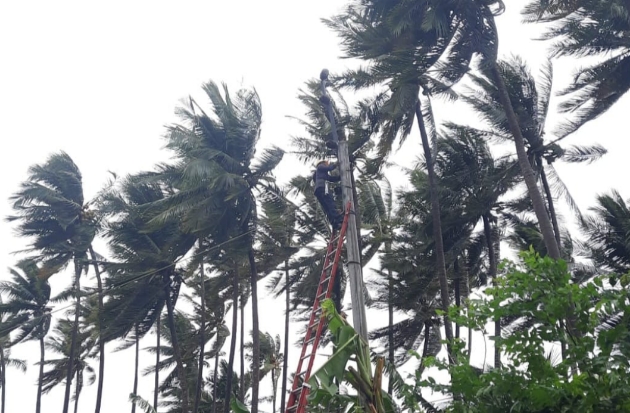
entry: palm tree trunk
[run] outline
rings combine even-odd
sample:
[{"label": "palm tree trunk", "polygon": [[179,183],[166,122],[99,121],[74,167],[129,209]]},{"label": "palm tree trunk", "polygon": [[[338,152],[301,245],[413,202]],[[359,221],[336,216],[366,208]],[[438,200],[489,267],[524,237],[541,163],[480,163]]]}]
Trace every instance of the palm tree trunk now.
[{"label": "palm tree trunk", "polygon": [[213,375],[213,394],[212,396],[213,400],[212,409],[212,413],[216,413],[217,409],[217,382],[218,376],[219,356],[220,352],[218,348],[215,357],[215,363]]},{"label": "palm tree trunk", "polygon": [[79,371],[77,371],[77,376],[75,386],[75,398],[74,413],[78,413],[78,409],[79,399],[81,391],[81,381],[79,377]]},{"label": "palm tree trunk", "polygon": [[97,263],[96,255],[91,245],[88,250],[92,259],[97,281],[98,305],[98,322],[99,344],[99,370],[97,390],[97,398],[96,402],[95,413],[100,413],[104,381],[105,357],[105,343],[102,339],[103,317],[103,289],[101,273]]},{"label": "palm tree trunk", "polygon": [[182,394],[181,407],[182,405],[182,413],[189,413],[189,405],[188,384],[183,364],[181,351],[175,326],[173,302],[171,297],[170,282],[165,284],[166,301],[167,309],[168,323],[174,355],[176,361],[179,383]]},{"label": "palm tree trunk", "polygon": [[281,399],[281,404],[280,409],[281,413],[284,413],[286,402],[287,380],[288,368],[289,338],[290,316],[290,304],[289,265],[288,260],[285,260],[285,289],[286,287],[285,296],[285,320],[284,343],[283,369],[282,374]]},{"label": "palm tree trunk", "polygon": [[[200,339],[200,350],[198,366],[198,371],[196,387],[196,392],[194,404],[193,413],[197,413],[199,406],[203,385],[203,373],[205,349],[206,310],[205,293],[205,278],[203,260],[200,264],[200,294],[201,312]],[[201,251],[202,245],[201,240],[199,240],[199,248]]]},{"label": "palm tree trunk", "polygon": [[[134,375],[133,394],[137,396],[138,381],[139,359],[139,346],[138,327],[136,323],[135,330],[135,362]],[[133,401],[131,413],[135,413],[136,409],[136,403]]]},{"label": "palm tree trunk", "polygon": [[[388,360],[390,365],[394,367],[394,358],[395,354],[394,347],[393,316],[394,316],[393,295],[394,280],[392,271],[388,268],[388,338]],[[393,391],[393,380],[390,379],[388,382],[388,393],[391,395]],[[391,253],[391,242],[387,242],[385,246],[386,255]]]},{"label": "palm tree trunk", "polygon": [[259,378],[260,356],[260,336],[258,315],[257,286],[258,277],[255,260],[254,251],[252,247],[250,247],[248,256],[250,267],[252,303],[252,327],[253,331],[252,338],[252,355],[253,359],[252,370],[252,398],[251,413],[258,413]]},{"label": "palm tree trunk", "polygon": [[272,413],[275,413],[276,411],[276,389],[277,391],[275,384],[275,369],[272,369],[271,372],[272,386],[273,390],[272,401]]},{"label": "palm tree trunk", "polygon": [[241,318],[240,326],[240,375],[239,379],[240,383],[239,390],[239,396],[240,400],[244,402],[245,386],[245,381],[244,383],[245,375],[245,314],[246,296],[241,296],[239,305],[240,309],[240,320]]},{"label": "palm tree trunk", "polygon": [[433,222],[433,235],[435,244],[436,256],[436,271],[439,279],[441,292],[442,309],[445,313],[444,320],[445,333],[447,341],[447,350],[449,357],[449,362],[454,363],[455,361],[452,349],[453,334],[452,327],[448,314],[449,299],[448,282],[446,276],[446,272],[444,250],[441,227],[440,205],[438,195],[438,186],[435,174],[432,156],[427,134],[422,114],[420,98],[416,103],[415,111],[422,142],[428,173],[431,202],[431,210]]},{"label": "palm tree trunk", "polygon": [[233,307],[232,309],[233,313],[230,343],[230,350],[228,358],[228,365],[226,389],[224,404],[224,413],[231,413],[230,403],[232,395],[232,391],[233,369],[236,346],[238,315],[239,289],[239,281],[238,266],[237,262],[234,262],[233,288]]},{"label": "palm tree trunk", "polygon": [[[41,405],[42,387],[43,383],[42,383],[44,371],[45,353],[45,349],[44,336],[42,335],[39,340],[40,344],[40,363],[39,367],[38,386],[37,394],[36,409],[36,413],[41,413]],[[4,389],[4,384],[3,387]]]},{"label": "palm tree trunk", "polygon": [[539,160],[541,175],[541,179],[547,200],[549,215],[550,216],[557,244],[560,248],[561,244],[560,232],[556,213],[553,199],[548,182],[545,170],[540,159]]},{"label": "palm tree trunk", "polygon": [[79,325],[80,309],[80,292],[81,294],[80,284],[81,266],[80,266],[77,258],[74,259],[75,279],[75,286],[74,286],[76,297],[75,314],[75,318],[71,336],[71,343],[68,361],[68,367],[66,377],[66,384],[63,409],[63,413],[68,413],[72,381],[73,377],[75,352],[76,352],[76,345]]},{"label": "palm tree trunk", "polygon": [[[482,217],[484,229],[484,233],[488,250],[489,262],[489,275],[496,288],[497,282],[496,278],[497,274],[497,261],[494,246],[494,239],[488,214],[484,214]],[[494,353],[494,368],[497,369],[501,367],[501,355],[500,348],[495,340]],[[501,327],[500,318],[494,321],[494,334],[496,338],[501,338]]]},{"label": "palm tree trunk", "polygon": [[159,315],[158,315],[156,328],[157,332],[157,341],[156,345],[157,349],[156,354],[156,367],[155,372],[154,393],[154,409],[157,413],[158,406],[159,384],[159,375],[160,353],[161,327],[161,310]]},{"label": "palm tree trunk", "polygon": [[516,149],[518,162],[531,199],[544,241],[549,256],[554,259],[561,259],[559,246],[556,241],[553,229],[542,197],[537,187],[535,174],[527,156],[524,140],[516,115],[513,109],[507,89],[496,62],[491,66],[491,71],[497,87],[500,102],[504,109],[508,122],[510,130],[513,136]]},{"label": "palm tree trunk", "polygon": [[1,407],[0,412],[5,413],[5,405],[6,383],[6,367],[4,355],[4,348],[0,347],[0,385],[2,386],[1,391]]},{"label": "palm tree trunk", "polygon": [[[454,262],[454,270],[455,274],[454,285],[455,303],[458,308],[461,307],[461,277],[459,269],[459,258],[456,258]],[[459,323],[455,322],[455,338],[460,339],[460,327]]]}]

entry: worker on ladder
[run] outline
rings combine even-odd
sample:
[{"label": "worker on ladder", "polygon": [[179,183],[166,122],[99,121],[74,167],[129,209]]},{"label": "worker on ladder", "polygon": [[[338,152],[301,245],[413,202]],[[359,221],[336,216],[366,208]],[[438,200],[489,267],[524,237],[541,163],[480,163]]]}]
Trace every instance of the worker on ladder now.
[{"label": "worker on ladder", "polygon": [[322,160],[317,163],[315,172],[313,174],[313,179],[315,186],[314,193],[329,221],[335,231],[338,231],[341,227],[343,221],[343,217],[337,210],[332,194],[329,193],[328,182],[340,182],[340,176],[328,175],[332,171],[337,167],[337,163],[330,163],[326,160]]}]

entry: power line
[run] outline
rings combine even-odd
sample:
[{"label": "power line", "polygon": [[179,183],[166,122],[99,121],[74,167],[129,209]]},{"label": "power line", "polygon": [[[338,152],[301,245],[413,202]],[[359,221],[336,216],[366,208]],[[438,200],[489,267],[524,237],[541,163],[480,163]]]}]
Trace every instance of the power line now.
[{"label": "power line", "polygon": [[[174,261],[173,263],[157,269],[149,271],[143,274],[142,273],[115,286],[103,292],[103,296],[111,294],[112,292],[133,282],[158,273],[164,270],[174,266],[184,261],[190,260],[208,252],[214,250],[255,231],[254,228],[228,240],[196,254],[186,257],[182,257]],[[28,320],[15,326],[10,329],[0,330],[0,337],[8,333],[10,333],[14,330],[27,323],[47,317],[55,313],[66,310],[75,305],[75,303],[71,303],[71,304],[55,309],[43,315]],[[99,294],[98,290],[84,295],[81,297],[89,297]]]}]

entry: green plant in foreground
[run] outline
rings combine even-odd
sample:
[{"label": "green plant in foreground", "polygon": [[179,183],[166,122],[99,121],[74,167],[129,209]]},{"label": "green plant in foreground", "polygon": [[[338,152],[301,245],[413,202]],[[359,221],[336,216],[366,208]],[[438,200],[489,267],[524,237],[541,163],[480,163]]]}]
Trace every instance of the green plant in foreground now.
[{"label": "green plant in foreground", "polygon": [[[630,284],[630,274],[620,277],[598,276],[581,285],[571,282],[571,275],[564,261],[543,257],[531,250],[520,253],[520,265],[505,260],[501,266],[505,276],[497,278],[497,285],[486,290],[487,298],[471,301],[468,313],[451,306],[449,313],[452,319],[464,326],[479,330],[498,319],[518,320],[516,326],[493,340],[508,360],[501,368],[487,371],[472,366],[461,342],[454,343],[459,355],[457,364],[450,366],[445,362],[432,357],[424,360],[425,365],[448,372],[451,378],[450,384],[439,384],[431,378],[421,381],[425,388],[454,395],[449,412],[611,412],[630,412],[630,336],[628,328],[630,320],[630,298],[626,287]],[[568,348],[562,360],[555,360],[552,347],[564,342]],[[570,334],[564,321],[572,314],[575,320],[575,328],[582,333],[578,337]],[[572,366],[580,367],[572,374]]]}]

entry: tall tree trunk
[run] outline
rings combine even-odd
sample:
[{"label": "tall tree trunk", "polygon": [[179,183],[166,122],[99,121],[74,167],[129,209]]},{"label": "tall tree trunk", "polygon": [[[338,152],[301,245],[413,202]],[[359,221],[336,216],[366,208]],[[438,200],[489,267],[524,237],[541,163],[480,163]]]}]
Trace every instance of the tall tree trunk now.
[{"label": "tall tree trunk", "polygon": [[552,224],[556,241],[558,246],[561,247],[560,229],[558,223],[553,199],[548,182],[544,166],[543,167],[542,161],[539,156],[538,162],[540,166],[541,179],[547,200],[549,214]]},{"label": "tall tree trunk", "polygon": [[[205,277],[203,261],[200,261],[200,298],[201,310],[200,341],[199,345],[200,351],[198,365],[198,372],[196,386],[196,392],[194,404],[193,413],[197,413],[199,406],[203,385],[203,373],[205,350],[206,311],[205,290]],[[199,249],[202,250],[202,243],[199,239]]]},{"label": "tall tree trunk", "polygon": [[[455,274],[454,285],[455,303],[458,308],[462,307],[461,306],[461,276],[459,266],[459,258],[456,258],[454,262],[454,270]],[[460,339],[460,325],[455,321],[455,338]]]},{"label": "tall tree trunk", "polygon": [[251,247],[248,255],[250,267],[252,303],[252,327],[253,331],[252,338],[252,355],[253,359],[252,370],[252,398],[251,413],[258,413],[259,378],[260,356],[260,337],[258,313],[257,290],[257,285],[258,277],[253,247],[252,249]]},{"label": "tall tree trunk", "polygon": [[430,147],[422,113],[420,99],[417,99],[415,110],[422,142],[425,157],[427,165],[431,203],[431,211],[433,222],[433,235],[435,244],[436,256],[436,270],[440,284],[441,293],[442,309],[445,313],[444,316],[444,325],[447,342],[447,350],[449,357],[449,362],[454,363],[455,361],[451,343],[453,339],[453,335],[452,326],[448,314],[449,299],[448,282],[446,275],[444,249],[441,226],[440,206],[438,195],[438,186]]},{"label": "tall tree trunk", "polygon": [[159,375],[160,353],[161,327],[161,310],[158,316],[156,329],[157,333],[157,341],[156,345],[157,349],[156,354],[156,367],[155,372],[154,393],[154,409],[157,413],[158,406],[159,388]]},{"label": "tall tree trunk", "polygon": [[[468,335],[468,341],[467,345],[468,349],[468,354],[470,358],[472,354],[472,328],[468,327],[467,329]],[[470,295],[470,278],[467,274],[466,280],[467,284],[467,288]],[[467,304],[467,309],[470,310],[470,299]]]},{"label": "tall tree trunk", "polygon": [[276,411],[276,392],[277,390],[275,384],[274,386],[275,380],[275,369],[272,369],[271,372],[272,386],[273,390],[272,401],[272,413],[275,413]]},{"label": "tall tree trunk", "polygon": [[231,410],[230,405],[232,394],[232,388],[233,374],[234,360],[236,347],[238,314],[239,292],[239,284],[238,263],[234,261],[233,286],[232,284],[233,292],[233,307],[232,309],[233,313],[230,346],[230,350],[228,358],[228,365],[226,389],[224,405],[224,413],[230,413]]},{"label": "tall tree trunk", "polygon": [[213,376],[213,384],[212,397],[213,401],[212,406],[212,413],[216,413],[217,411],[217,388],[218,372],[220,348],[219,350],[218,348],[215,357],[215,362]]},{"label": "tall tree trunk", "polygon": [[[393,275],[392,271],[389,269],[387,270],[388,274],[388,360],[390,365],[394,366],[395,358],[394,360],[395,352],[394,345],[393,320],[394,316],[393,293],[394,282]],[[388,382],[388,393],[391,395],[393,391],[393,380],[390,379]],[[391,242],[387,242],[385,246],[386,255],[391,253]]]},{"label": "tall tree trunk", "polygon": [[95,413],[100,413],[104,381],[105,357],[105,343],[102,339],[103,319],[103,288],[101,274],[97,261],[97,258],[92,246],[90,245],[89,250],[96,276],[97,282],[98,304],[98,312],[99,354],[99,371],[97,389],[97,395]]},{"label": "tall tree trunk", "polygon": [[492,64],[491,71],[497,87],[500,102],[504,109],[508,122],[510,130],[513,136],[516,149],[518,162],[531,199],[548,254],[552,259],[557,259],[561,258],[559,246],[556,241],[553,229],[542,197],[537,187],[535,174],[527,156],[524,139],[505,84],[497,63]]},{"label": "tall tree trunk", "polygon": [[66,377],[66,385],[64,398],[63,413],[68,413],[70,402],[71,387],[74,374],[74,361],[75,357],[80,313],[80,296],[81,292],[80,283],[81,267],[77,258],[74,259],[75,279],[75,283],[74,287],[76,296],[75,313],[75,318],[71,336],[71,343],[68,361],[68,365]]},{"label": "tall tree trunk", "polygon": [[288,368],[289,338],[290,316],[290,305],[289,264],[288,260],[285,260],[285,315],[284,344],[283,367],[282,375],[281,398],[281,408],[280,406],[281,413],[284,413],[286,404],[287,380]]},{"label": "tall tree trunk", "polygon": [[78,413],[78,407],[81,390],[81,384],[80,373],[81,372],[77,371],[77,376],[75,386],[75,398],[74,413]]},{"label": "tall tree trunk", "polygon": [[0,347],[0,376],[1,394],[0,399],[1,397],[1,407],[0,412],[5,413],[5,409],[6,379],[6,363],[4,355],[4,348]]},{"label": "tall tree trunk", "polygon": [[240,366],[239,389],[239,396],[240,400],[244,402],[245,390],[245,384],[244,380],[245,376],[245,307],[247,299],[244,294],[240,298],[240,304],[239,302],[240,312],[240,320],[241,318],[240,327]]},{"label": "tall tree trunk", "polygon": [[45,348],[44,337],[43,335],[39,338],[40,350],[40,360],[38,380],[37,398],[36,405],[36,413],[41,413],[41,403],[42,389],[43,383],[42,383],[44,371],[45,353]]},{"label": "tall tree trunk", "polygon": [[170,286],[170,282],[165,285],[166,300],[168,323],[174,355],[176,362],[179,383],[182,394],[181,405],[181,409],[182,413],[189,413],[189,403],[188,384],[182,359],[182,355],[180,347],[177,332],[175,326],[174,311],[174,307],[171,295]]},{"label": "tall tree trunk", "polygon": [[[497,261],[494,246],[494,237],[488,214],[483,214],[482,217],[485,237],[488,250],[489,262],[489,275],[495,287],[497,286]],[[494,353],[494,368],[497,369],[501,367],[501,355],[500,348],[495,340]],[[501,326],[500,319],[496,319],[494,323],[494,334],[497,339],[501,337]]]},{"label": "tall tree trunk", "polygon": [[[135,358],[134,375],[133,394],[137,396],[138,386],[139,361],[139,346],[138,327],[136,323],[135,330]],[[133,401],[131,413],[136,413],[136,403]]]}]

